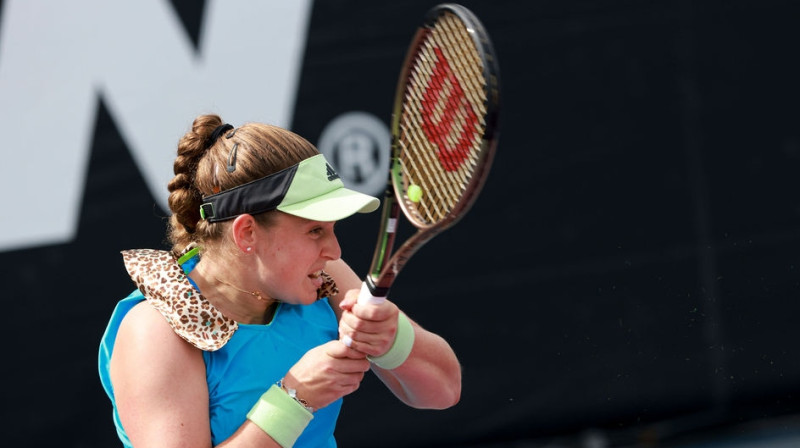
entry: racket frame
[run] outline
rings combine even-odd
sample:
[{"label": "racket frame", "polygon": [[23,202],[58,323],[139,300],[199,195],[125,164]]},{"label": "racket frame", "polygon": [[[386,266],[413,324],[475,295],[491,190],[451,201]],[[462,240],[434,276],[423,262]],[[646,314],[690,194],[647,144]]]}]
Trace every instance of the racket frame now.
[{"label": "racket frame", "polygon": [[[438,5],[427,12],[422,25],[418,29],[407,52],[398,81],[391,123],[392,148],[391,163],[384,199],[378,239],[369,272],[364,283],[373,297],[386,297],[396,277],[409,259],[426,243],[438,234],[457,223],[471,208],[484,185],[494,157],[498,134],[497,128],[500,96],[499,71],[492,44],[482,24],[472,12],[460,5],[448,3]],[[400,133],[400,123],[408,76],[420,46],[441,14],[452,12],[469,30],[483,66],[483,75],[486,82],[486,108],[484,132],[476,170],[470,178],[469,184],[454,207],[442,218],[430,225],[415,218],[411,200],[407,196],[407,186],[402,174],[401,147],[398,140]],[[406,219],[418,230],[393,252],[401,209]]]}]

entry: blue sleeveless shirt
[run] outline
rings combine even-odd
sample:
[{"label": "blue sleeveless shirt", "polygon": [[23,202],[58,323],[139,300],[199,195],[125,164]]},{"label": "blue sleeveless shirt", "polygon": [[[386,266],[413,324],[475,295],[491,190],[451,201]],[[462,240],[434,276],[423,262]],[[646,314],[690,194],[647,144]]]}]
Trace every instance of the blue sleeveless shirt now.
[{"label": "blue sleeveless shirt", "polygon": [[[238,328],[226,344],[216,351],[203,351],[209,395],[209,413],[212,441],[215,446],[231,436],[245,422],[247,413],[266,390],[280,379],[309,349],[338,338],[338,321],[327,299],[321,299],[310,305],[299,305],[279,304],[271,323],[266,325],[238,324]],[[99,357],[99,369],[101,382],[113,405],[113,417],[120,439],[125,447],[132,446],[119,419],[109,372],[109,366],[119,325],[129,310],[146,298],[137,290],[117,304],[101,342]],[[342,403],[340,399],[328,406],[315,412],[312,420],[296,442],[295,447],[336,447],[336,442],[333,434]]]}]

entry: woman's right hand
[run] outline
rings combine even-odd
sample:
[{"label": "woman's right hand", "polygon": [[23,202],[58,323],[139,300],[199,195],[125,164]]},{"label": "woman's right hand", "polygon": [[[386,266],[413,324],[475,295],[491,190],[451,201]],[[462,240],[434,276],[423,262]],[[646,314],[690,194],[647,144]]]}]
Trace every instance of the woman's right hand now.
[{"label": "woman's right hand", "polygon": [[323,408],[342,397],[351,393],[358,389],[366,371],[370,370],[370,364],[365,355],[344,345],[340,340],[334,340],[309,350],[287,373],[283,380],[284,386],[289,389],[295,389],[297,397],[304,400],[315,410]]}]

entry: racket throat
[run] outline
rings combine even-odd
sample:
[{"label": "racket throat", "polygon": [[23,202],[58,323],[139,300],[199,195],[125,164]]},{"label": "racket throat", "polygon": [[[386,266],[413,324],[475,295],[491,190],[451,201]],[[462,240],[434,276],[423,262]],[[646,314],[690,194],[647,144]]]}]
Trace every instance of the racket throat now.
[{"label": "racket throat", "polygon": [[390,289],[390,287],[381,287],[376,284],[372,276],[367,276],[365,283],[371,294],[375,297],[387,297]]}]

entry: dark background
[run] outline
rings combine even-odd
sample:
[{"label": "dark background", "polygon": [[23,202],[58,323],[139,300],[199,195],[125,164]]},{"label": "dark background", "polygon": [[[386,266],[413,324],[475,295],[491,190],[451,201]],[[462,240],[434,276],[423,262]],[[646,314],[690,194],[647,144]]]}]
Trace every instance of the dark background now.
[{"label": "dark background", "polygon": [[[726,440],[800,433],[800,358],[797,296],[800,282],[800,128],[799,2],[793,1],[464,0],[491,34],[500,62],[503,99],[500,142],[494,168],[481,198],[463,222],[425,246],[398,278],[392,297],[410,316],[450,341],[464,366],[462,403],[447,411],[420,411],[404,407],[370,376],[356,394],[346,399],[337,434],[341,447],[684,446],[694,440]],[[96,365],[98,343],[115,302],[131,292],[118,250],[140,247],[162,248],[166,213],[156,206],[100,98],[78,237],[68,244],[0,253],[4,283],[5,383],[0,421],[5,442],[27,446],[117,447],[109,402],[99,384]],[[349,110],[367,111],[388,122],[397,75],[413,31],[433,1],[320,0],[314,4],[292,129],[315,142],[328,121]],[[376,235],[377,215],[353,217],[337,226],[345,257],[358,272],[366,272]],[[205,2],[174,1],[188,33],[196,43]]]}]

